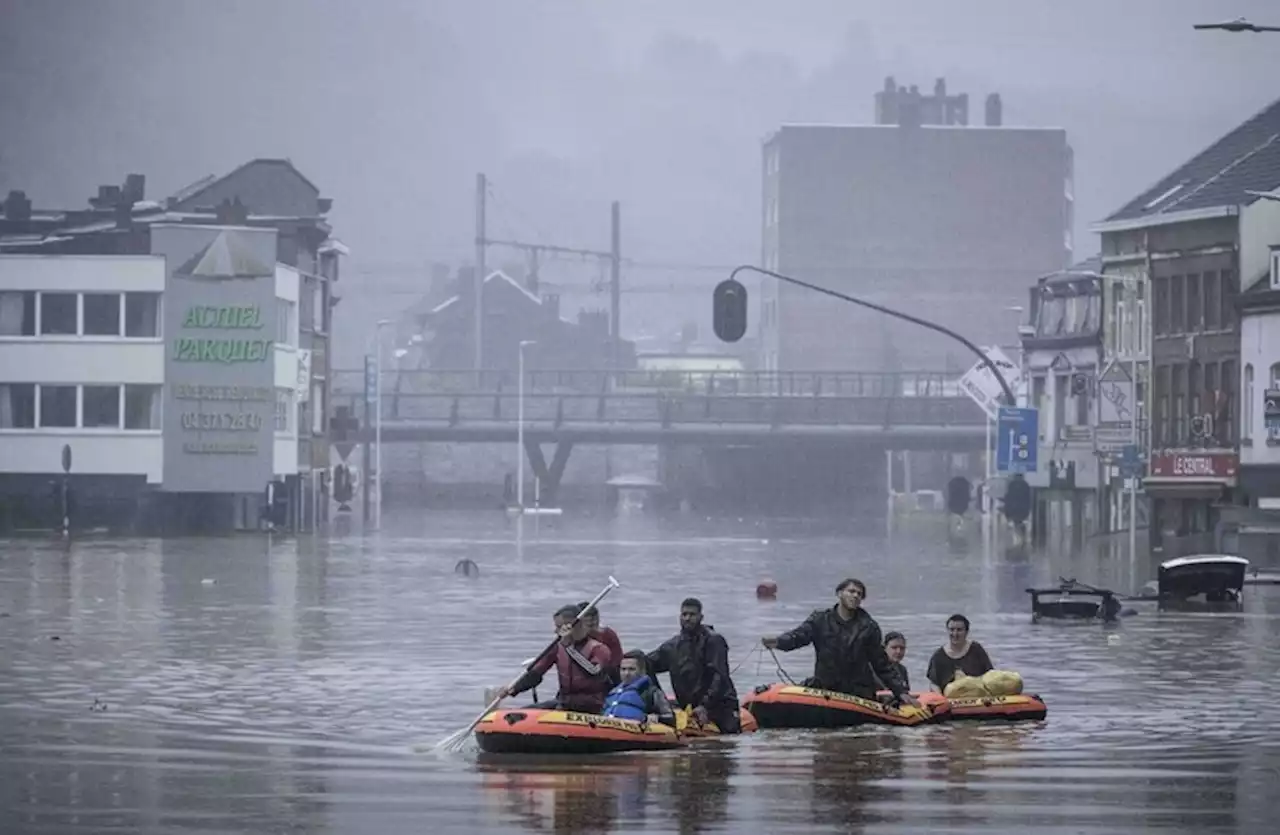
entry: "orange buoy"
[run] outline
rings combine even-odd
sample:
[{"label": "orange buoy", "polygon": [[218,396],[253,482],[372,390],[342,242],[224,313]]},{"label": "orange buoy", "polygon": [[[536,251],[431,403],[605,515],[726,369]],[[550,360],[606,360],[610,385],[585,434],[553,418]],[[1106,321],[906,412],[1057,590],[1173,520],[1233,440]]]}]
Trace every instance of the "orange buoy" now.
[{"label": "orange buoy", "polygon": [[757,585],[756,592],[758,599],[772,599],[776,598],[778,589],[777,583],[770,579],[764,579]]}]

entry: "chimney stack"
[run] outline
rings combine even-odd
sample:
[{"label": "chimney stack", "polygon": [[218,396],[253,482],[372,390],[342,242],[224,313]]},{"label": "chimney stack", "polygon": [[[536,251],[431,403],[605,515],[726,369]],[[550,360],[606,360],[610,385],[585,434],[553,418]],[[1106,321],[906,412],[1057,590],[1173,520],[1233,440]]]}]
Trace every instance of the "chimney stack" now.
[{"label": "chimney stack", "polygon": [[13,222],[25,223],[29,221],[31,216],[31,202],[22,190],[11,190],[4,201],[3,207],[5,220]]},{"label": "chimney stack", "polygon": [[122,191],[121,196],[123,199],[131,203],[140,202],[145,199],[145,175],[135,173],[127,175]]},{"label": "chimney stack", "polygon": [[997,127],[1002,125],[1002,103],[999,93],[992,93],[987,96],[985,104],[985,125],[991,127]]}]

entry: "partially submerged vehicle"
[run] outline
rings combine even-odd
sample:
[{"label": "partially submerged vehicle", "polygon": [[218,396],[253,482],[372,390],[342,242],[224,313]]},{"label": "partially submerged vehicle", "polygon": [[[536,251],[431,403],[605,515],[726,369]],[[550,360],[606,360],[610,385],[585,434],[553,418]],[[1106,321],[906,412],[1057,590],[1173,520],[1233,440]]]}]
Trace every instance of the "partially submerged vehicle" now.
[{"label": "partially submerged vehicle", "polygon": [[1031,597],[1033,624],[1044,618],[1070,620],[1099,620],[1109,623],[1116,620],[1122,615],[1122,608],[1116,593],[1108,589],[1101,589],[1081,583],[1073,579],[1060,578],[1060,586],[1049,588],[1029,588],[1025,590]]},{"label": "partially submerged vehicle", "polygon": [[1236,603],[1240,601],[1250,561],[1241,557],[1221,554],[1202,554],[1167,560],[1160,565],[1156,585],[1157,596],[1160,602],[1186,602],[1201,598],[1207,603]]}]

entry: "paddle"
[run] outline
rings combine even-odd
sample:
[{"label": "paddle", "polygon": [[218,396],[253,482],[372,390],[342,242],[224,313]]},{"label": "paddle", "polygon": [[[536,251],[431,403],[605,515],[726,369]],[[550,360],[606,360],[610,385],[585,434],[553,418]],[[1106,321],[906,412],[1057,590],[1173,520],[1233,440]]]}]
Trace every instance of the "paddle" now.
[{"label": "paddle", "polygon": [[[492,700],[484,710],[467,726],[441,740],[434,748],[438,751],[455,751],[460,749],[469,738],[472,732],[488,713],[496,709],[503,697],[499,696]],[[572,623],[575,624],[580,620],[611,591],[621,585],[610,575],[607,586],[579,612]],[[525,673],[550,652],[554,652],[560,640],[558,636],[524,668]],[[523,673],[512,681],[507,687],[513,687],[523,677]]]}]

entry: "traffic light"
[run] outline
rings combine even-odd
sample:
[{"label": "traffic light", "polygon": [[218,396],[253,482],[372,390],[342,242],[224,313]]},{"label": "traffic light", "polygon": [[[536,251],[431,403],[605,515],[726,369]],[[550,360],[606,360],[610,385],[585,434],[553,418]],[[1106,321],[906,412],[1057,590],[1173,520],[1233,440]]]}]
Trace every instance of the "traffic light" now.
[{"label": "traffic light", "polygon": [[1021,475],[1015,475],[1009,480],[1003,500],[1003,513],[1008,519],[1016,524],[1023,524],[1030,515],[1031,507],[1031,488]]},{"label": "traffic light", "polygon": [[957,515],[962,515],[968,510],[971,499],[971,485],[968,479],[962,476],[955,476],[947,483],[947,507],[950,513]]},{"label": "traffic light", "polygon": [[731,278],[723,281],[716,286],[713,292],[713,325],[716,336],[724,342],[733,343],[739,341],[745,334],[747,327],[748,308],[746,287],[735,279]]}]

